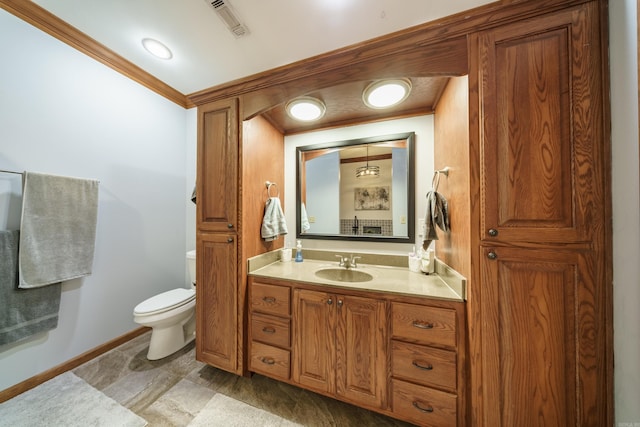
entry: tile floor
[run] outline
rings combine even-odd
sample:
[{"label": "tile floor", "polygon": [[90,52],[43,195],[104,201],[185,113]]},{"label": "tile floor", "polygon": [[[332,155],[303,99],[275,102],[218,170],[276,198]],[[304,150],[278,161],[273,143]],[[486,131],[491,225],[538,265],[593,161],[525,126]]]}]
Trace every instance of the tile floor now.
[{"label": "tile floor", "polygon": [[148,332],[74,369],[75,374],[148,421],[150,427],[186,426],[216,393],[221,393],[289,420],[307,426],[331,426],[344,427],[355,426],[398,427],[411,425],[256,374],[249,378],[237,376],[217,369],[195,360],[195,349],[193,343],[173,355],[158,361],[150,361],[145,358],[150,337]]}]

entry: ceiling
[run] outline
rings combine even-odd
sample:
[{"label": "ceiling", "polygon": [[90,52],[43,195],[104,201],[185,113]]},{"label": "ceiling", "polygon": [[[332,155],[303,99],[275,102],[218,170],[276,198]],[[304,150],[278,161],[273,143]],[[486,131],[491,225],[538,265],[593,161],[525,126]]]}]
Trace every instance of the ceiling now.
[{"label": "ceiling", "polygon": [[[502,2],[492,0],[192,0],[32,0],[34,5],[41,7],[95,41],[89,45],[101,49],[100,44],[155,78],[170,91],[169,99],[190,108],[198,97],[235,80],[263,75],[270,70],[340,49],[478,7]],[[406,64],[395,61],[382,69],[377,65],[375,75],[364,76],[360,71],[352,72],[353,76],[349,81],[331,85],[331,81],[319,85],[313,76],[305,80],[317,87],[307,94],[308,85],[292,89],[276,86],[286,95],[246,116],[260,114],[282,133],[287,134],[432,112],[450,76],[459,74],[429,73],[418,75],[430,66],[426,65],[418,73],[408,74]],[[410,78],[412,85],[411,95],[400,105],[386,110],[371,110],[362,103],[362,90],[382,74],[397,78]],[[289,98],[302,95],[313,96],[323,100],[327,107],[325,116],[317,122],[298,122],[288,117],[284,107]],[[171,49],[174,58],[168,60],[158,59],[143,49],[142,38],[155,38]],[[248,32],[239,38],[228,28],[219,15],[221,4],[235,15]],[[466,59],[466,44],[463,40],[464,53],[450,49],[447,54]],[[424,62],[433,57],[423,52]],[[256,93],[258,103],[265,93]]]},{"label": "ceiling", "polygon": [[[491,0],[222,0],[233,9],[249,33],[239,39],[230,31],[207,0],[32,0],[37,4],[175,89],[186,95],[287,64],[493,2]],[[141,47],[141,39],[146,37],[156,38],[172,50],[174,57],[170,60],[155,59]]]}]

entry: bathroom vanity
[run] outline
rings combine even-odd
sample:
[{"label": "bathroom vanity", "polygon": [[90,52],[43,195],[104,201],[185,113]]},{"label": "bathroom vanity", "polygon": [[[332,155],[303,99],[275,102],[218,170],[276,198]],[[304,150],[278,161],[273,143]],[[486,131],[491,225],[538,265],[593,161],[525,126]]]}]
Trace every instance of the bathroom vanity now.
[{"label": "bathroom vanity", "polygon": [[[422,25],[222,85],[188,96],[198,109],[196,357],[205,363],[241,375],[256,371],[375,410],[427,425],[426,420],[409,416],[443,414],[430,425],[467,425],[493,427],[538,424],[551,427],[613,425],[613,337],[608,48],[608,4],[606,0],[504,0],[467,12]],[[263,242],[259,231],[267,193],[264,182],[284,183],[284,136],[314,130],[430,113],[434,114],[434,167],[453,171],[437,190],[447,198],[451,213],[451,233],[436,243],[436,256],[469,280],[466,301],[325,282],[312,278],[249,275],[246,260],[282,248],[282,240]],[[370,82],[391,77],[409,78],[421,91],[417,99],[433,102],[379,113],[361,110],[361,92]],[[329,106],[321,124],[292,124],[283,109],[292,98],[309,94],[322,97]],[[444,374],[436,381],[419,376],[424,353],[444,362]],[[401,323],[417,321],[415,313],[433,314],[434,327],[423,330]],[[433,409],[414,397],[433,395]],[[439,341],[425,337],[436,330],[443,333]],[[407,373],[405,360],[419,360]],[[383,357],[369,359],[369,352]]]},{"label": "bathroom vanity", "polygon": [[[465,370],[464,296],[465,279],[442,264],[437,268],[441,274],[427,275],[410,271],[405,267],[361,263],[353,270],[338,266],[337,261],[327,261],[334,255],[328,251],[323,260],[307,259],[303,263],[277,261],[256,269],[249,268],[249,370],[273,378],[394,417],[421,425],[449,427],[465,425]],[[359,273],[326,280],[321,273],[335,270]],[[258,264],[265,256],[250,260],[250,264]],[[378,262],[385,257],[376,256]],[[367,254],[357,254],[366,259]]]}]

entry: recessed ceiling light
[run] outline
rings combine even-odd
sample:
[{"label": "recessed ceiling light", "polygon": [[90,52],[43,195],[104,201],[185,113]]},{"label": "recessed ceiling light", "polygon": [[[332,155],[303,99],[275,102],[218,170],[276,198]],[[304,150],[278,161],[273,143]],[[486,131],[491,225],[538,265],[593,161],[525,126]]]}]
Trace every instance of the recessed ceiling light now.
[{"label": "recessed ceiling light", "polygon": [[143,47],[150,53],[155,56],[161,59],[171,59],[173,55],[170,49],[160,42],[154,39],[148,38],[143,38],[142,43]]},{"label": "recessed ceiling light", "polygon": [[287,114],[294,119],[302,121],[312,121],[320,119],[325,114],[326,108],[323,102],[318,99],[311,97],[305,97],[307,96],[297,98],[287,103],[286,108]]},{"label": "recessed ceiling light", "polygon": [[363,100],[366,105],[371,108],[378,109],[390,107],[398,104],[407,98],[411,89],[411,82],[407,79],[398,79],[396,80],[387,80],[374,82],[367,86],[363,93]]}]

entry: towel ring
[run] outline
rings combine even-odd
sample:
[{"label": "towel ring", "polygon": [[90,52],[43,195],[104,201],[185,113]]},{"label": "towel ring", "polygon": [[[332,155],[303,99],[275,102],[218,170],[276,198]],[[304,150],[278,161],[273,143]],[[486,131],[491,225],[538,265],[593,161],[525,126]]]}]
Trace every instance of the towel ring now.
[{"label": "towel ring", "polygon": [[442,174],[448,177],[450,169],[449,167],[445,167],[444,169],[440,170],[436,170],[432,179],[432,187],[433,191],[437,192],[439,185],[440,179],[440,175]]},{"label": "towel ring", "polygon": [[[268,197],[279,197],[279,190],[277,184],[273,182],[267,181],[266,180],[265,184],[268,193]],[[275,196],[272,196],[271,193],[271,189],[274,185],[277,192]]]}]

